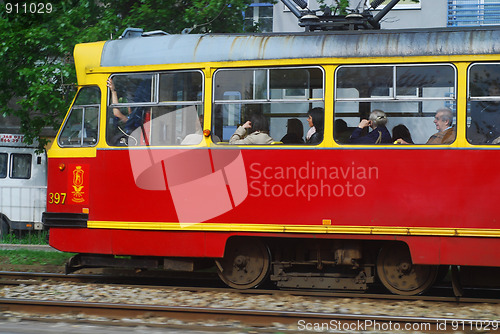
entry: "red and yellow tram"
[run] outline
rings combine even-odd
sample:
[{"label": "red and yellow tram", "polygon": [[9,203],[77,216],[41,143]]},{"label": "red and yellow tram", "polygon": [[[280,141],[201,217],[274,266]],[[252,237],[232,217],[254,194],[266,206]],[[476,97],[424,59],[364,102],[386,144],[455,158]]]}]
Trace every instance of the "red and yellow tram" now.
[{"label": "red and yellow tram", "polygon": [[[500,230],[495,191],[500,184],[497,138],[500,130],[500,64],[500,28],[442,29],[437,30],[233,35],[152,35],[79,45],[74,48],[79,90],[48,156],[48,196],[44,224],[50,228],[50,245],[62,251],[80,253],[71,263],[72,267],[125,265],[147,268],[190,270],[212,258],[223,281],[235,288],[253,288],[269,278],[280,287],[365,290],[378,278],[391,292],[407,295],[421,293],[434,284],[441,266],[500,267]],[[410,143],[367,144],[354,144],[349,138],[362,119],[367,119],[373,110],[385,111],[388,130],[397,137],[395,127],[405,126],[411,137]],[[231,136],[256,114],[264,120],[265,128],[259,131],[272,137],[272,144],[232,144]],[[454,130],[452,141],[430,144],[427,139],[437,132],[436,112],[445,109],[453,116],[448,125]],[[320,143],[307,143],[309,111],[315,108],[324,112],[314,126],[323,139]]]}]

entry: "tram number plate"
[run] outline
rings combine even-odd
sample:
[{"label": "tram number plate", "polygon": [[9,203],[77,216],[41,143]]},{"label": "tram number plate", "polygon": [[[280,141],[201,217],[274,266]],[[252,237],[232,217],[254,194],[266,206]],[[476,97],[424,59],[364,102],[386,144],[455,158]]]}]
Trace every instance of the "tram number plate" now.
[{"label": "tram number plate", "polygon": [[49,193],[48,196],[48,203],[51,204],[60,204],[64,205],[65,203],[66,197],[66,193]]}]

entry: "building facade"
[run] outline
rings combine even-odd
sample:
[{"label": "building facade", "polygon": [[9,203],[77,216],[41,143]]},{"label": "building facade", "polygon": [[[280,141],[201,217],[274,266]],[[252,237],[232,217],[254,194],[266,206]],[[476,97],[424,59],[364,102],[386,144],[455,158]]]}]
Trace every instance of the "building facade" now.
[{"label": "building facade", "polygon": [[[442,27],[495,25],[500,24],[500,0],[401,0],[383,19],[381,23],[382,29],[438,28]],[[248,28],[257,23],[259,31],[266,32],[300,32],[305,30],[299,26],[297,17],[280,1],[274,4],[266,2],[266,0],[255,0],[245,13],[245,18]],[[316,0],[307,0],[308,8],[312,11],[319,10],[320,6]],[[354,7],[359,4],[363,5],[363,1],[351,1],[351,10],[364,10]],[[389,1],[386,1],[373,12],[374,16]],[[334,1],[325,1],[326,5],[331,5]]]}]

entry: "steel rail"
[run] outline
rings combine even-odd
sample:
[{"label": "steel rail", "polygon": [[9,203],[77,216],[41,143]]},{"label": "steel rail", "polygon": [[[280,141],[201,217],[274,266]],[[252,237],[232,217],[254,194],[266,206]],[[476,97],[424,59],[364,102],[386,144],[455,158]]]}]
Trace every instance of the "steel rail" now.
[{"label": "steel rail", "polygon": [[[305,330],[309,323],[310,327],[326,324],[331,327],[354,330],[358,328],[365,330],[381,329],[398,330],[410,328],[416,328],[417,324],[422,324],[421,331],[426,332],[444,332],[452,330],[451,323],[472,325],[480,323],[483,327],[488,323],[491,327],[492,321],[485,320],[454,318],[415,317],[405,316],[368,315],[352,314],[281,311],[274,311],[222,308],[198,307],[184,307],[138,304],[126,304],[62,301],[48,301],[0,298],[0,306],[3,311],[19,312],[33,314],[81,314],[99,316],[103,316],[107,318],[138,318],[145,315],[149,318],[154,317],[172,318],[188,322],[197,322],[209,320],[215,320],[220,323],[226,321],[239,321],[247,325],[259,326],[277,324],[303,326]],[[147,321],[140,325],[148,325]]]},{"label": "steel rail", "polygon": [[[282,289],[278,290],[256,289],[239,290],[225,287],[204,287],[161,285],[137,284],[129,284],[129,282],[143,279],[147,282],[149,280],[158,280],[158,277],[131,277],[90,274],[64,274],[52,273],[0,271],[0,285],[36,284],[43,283],[47,283],[47,281],[62,282],[91,283],[96,284],[115,285],[119,287],[136,288],[167,289],[183,290],[193,292],[214,292],[235,293],[251,295],[286,295],[306,297],[327,298],[356,298],[386,300],[409,301],[447,302],[452,303],[477,303],[500,304],[500,298],[457,297],[455,296],[441,296],[423,295],[409,296],[389,294],[367,293],[335,291],[301,290],[290,290]],[[495,290],[497,294],[500,294],[498,290]]]}]

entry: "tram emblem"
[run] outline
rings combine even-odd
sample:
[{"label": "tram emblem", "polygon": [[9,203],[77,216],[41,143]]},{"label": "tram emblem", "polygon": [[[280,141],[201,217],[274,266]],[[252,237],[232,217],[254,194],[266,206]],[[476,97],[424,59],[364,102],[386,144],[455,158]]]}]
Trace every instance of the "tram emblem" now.
[{"label": "tram emblem", "polygon": [[72,183],[73,190],[72,192],[73,196],[72,201],[77,203],[81,203],[85,201],[83,187],[84,189],[84,173],[85,173],[81,166],[76,166],[74,170],[73,171]]}]

